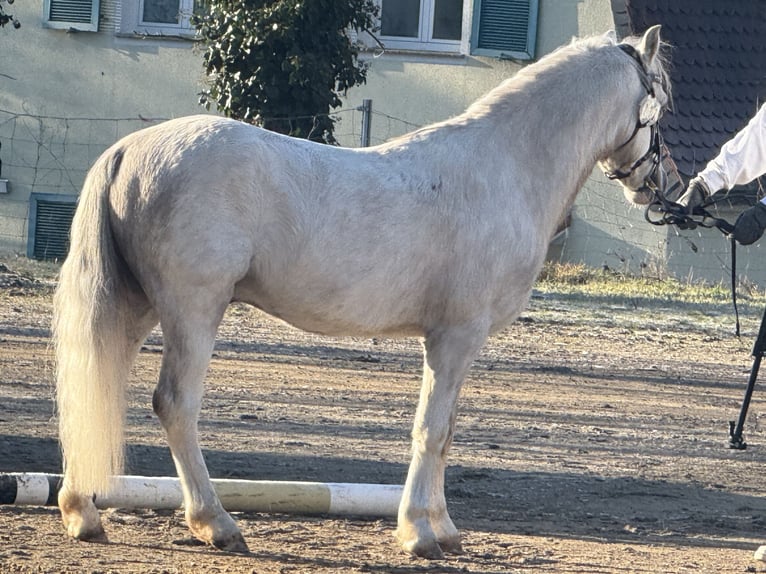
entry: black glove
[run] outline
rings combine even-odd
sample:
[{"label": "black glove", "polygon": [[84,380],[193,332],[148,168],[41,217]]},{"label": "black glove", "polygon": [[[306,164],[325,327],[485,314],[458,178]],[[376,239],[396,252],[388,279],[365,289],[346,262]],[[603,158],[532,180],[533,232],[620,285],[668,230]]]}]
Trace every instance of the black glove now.
[{"label": "black glove", "polygon": [[[693,215],[695,208],[703,203],[711,194],[707,185],[699,176],[691,179],[685,191],[677,201],[679,205],[683,206],[685,215]],[[679,220],[676,224],[680,229],[694,229],[697,225],[692,221]]]},{"label": "black glove", "polygon": [[733,234],[736,241],[743,245],[750,245],[759,239],[763,234],[766,229],[766,205],[760,202],[757,203],[740,214],[735,222]]},{"label": "black glove", "polygon": [[686,190],[680,198],[679,198],[677,203],[685,207],[688,214],[692,214],[695,207],[703,203],[711,194],[707,185],[700,177],[691,178]]}]

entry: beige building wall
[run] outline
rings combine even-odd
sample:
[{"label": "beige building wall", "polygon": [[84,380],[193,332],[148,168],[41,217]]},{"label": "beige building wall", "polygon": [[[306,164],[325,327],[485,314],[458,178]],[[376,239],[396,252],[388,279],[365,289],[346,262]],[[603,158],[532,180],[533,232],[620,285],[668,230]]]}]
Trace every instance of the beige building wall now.
[{"label": "beige building wall", "polygon": [[[205,112],[197,103],[202,77],[201,58],[191,41],[151,40],[115,36],[113,18],[109,18],[98,33],[55,30],[42,27],[43,0],[25,0],[3,6],[22,23],[18,31],[9,26],[0,30],[0,41],[4,51],[0,65],[0,143],[1,177],[8,180],[6,194],[0,194],[0,252],[26,253],[30,193],[77,195],[89,166],[102,151],[122,136],[161,119]],[[108,9],[114,5],[102,0],[102,7]]]}]

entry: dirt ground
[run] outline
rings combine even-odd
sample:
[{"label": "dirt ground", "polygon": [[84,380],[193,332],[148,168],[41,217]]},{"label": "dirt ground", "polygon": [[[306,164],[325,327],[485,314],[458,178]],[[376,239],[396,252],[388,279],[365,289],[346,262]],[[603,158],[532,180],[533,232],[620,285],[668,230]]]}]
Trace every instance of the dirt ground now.
[{"label": "dirt ground", "polygon": [[[434,562],[410,557],[395,546],[393,520],[243,513],[235,515],[252,550],[249,555],[228,555],[191,542],[181,511],[104,511],[109,544],[80,543],[66,538],[55,507],[0,506],[0,573],[292,573],[296,572],[441,573],[733,573],[766,571],[766,564],[753,560],[753,551],[766,541],[766,434],[758,421],[766,409],[766,393],[757,388],[745,432],[750,447],[743,452],[727,449],[728,421],[736,418],[752,361],[750,352],[762,310],[743,301],[743,337],[735,338],[730,306],[659,304],[638,297],[625,301],[538,291],[523,318],[489,342],[465,384],[447,482],[450,513],[463,534],[465,554]],[[301,333],[244,306],[232,306],[226,317],[211,366],[200,428],[206,458],[213,477],[401,484],[408,463],[409,431],[418,393],[421,355],[418,341],[331,339]],[[0,472],[61,472],[54,413],[49,332],[52,280],[38,281],[3,266],[0,274]],[[147,342],[134,369],[128,417],[129,474],[167,476],[176,474],[150,399],[159,366],[161,335],[158,331]]]}]

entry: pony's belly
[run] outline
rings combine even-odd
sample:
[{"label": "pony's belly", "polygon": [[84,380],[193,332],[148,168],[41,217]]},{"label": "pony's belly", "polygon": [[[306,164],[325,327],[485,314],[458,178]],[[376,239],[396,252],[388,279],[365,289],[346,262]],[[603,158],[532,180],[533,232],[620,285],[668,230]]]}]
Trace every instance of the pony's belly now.
[{"label": "pony's belly", "polygon": [[422,336],[432,328],[453,324],[462,324],[482,318],[487,321],[491,332],[497,332],[519,317],[527,306],[531,292],[530,280],[519,284],[509,280],[499,289],[463,289],[431,290],[418,288],[427,281],[413,281],[404,288],[391,284],[382,289],[379,282],[359,282],[343,285],[326,283],[319,289],[317,283],[293,280],[280,281],[278,286],[265,285],[262,281],[243,280],[236,286],[234,300],[248,303],[277,318],[305,331],[329,336],[380,336],[395,337]]},{"label": "pony's belly", "polygon": [[288,290],[283,290],[277,295],[261,292],[257,293],[239,288],[235,292],[234,301],[240,301],[254,306],[266,313],[304,331],[331,336],[403,336],[421,336],[424,332],[424,318],[410,309],[402,309],[400,300],[398,306],[395,302],[373,298],[346,297],[291,295]]},{"label": "pony's belly", "polygon": [[285,311],[253,304],[268,314],[304,331],[327,336],[344,336],[367,337],[379,336],[394,337],[423,336],[424,331],[421,325],[410,322],[372,321],[368,320],[364,317],[346,316],[335,316],[313,310],[303,312]]}]

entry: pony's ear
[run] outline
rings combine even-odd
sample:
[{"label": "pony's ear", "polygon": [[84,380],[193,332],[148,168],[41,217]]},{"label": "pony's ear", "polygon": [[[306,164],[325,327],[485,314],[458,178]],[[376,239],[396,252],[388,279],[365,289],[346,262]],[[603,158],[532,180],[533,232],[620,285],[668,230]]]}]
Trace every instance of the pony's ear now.
[{"label": "pony's ear", "polygon": [[612,44],[616,44],[617,43],[617,39],[616,32],[613,30],[608,30],[603,36],[605,40],[606,40]]},{"label": "pony's ear", "polygon": [[654,25],[647,30],[644,34],[639,45],[638,49],[642,56],[642,59],[646,69],[649,69],[657,54],[660,46],[660,33],[661,25]]}]

